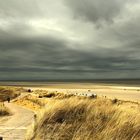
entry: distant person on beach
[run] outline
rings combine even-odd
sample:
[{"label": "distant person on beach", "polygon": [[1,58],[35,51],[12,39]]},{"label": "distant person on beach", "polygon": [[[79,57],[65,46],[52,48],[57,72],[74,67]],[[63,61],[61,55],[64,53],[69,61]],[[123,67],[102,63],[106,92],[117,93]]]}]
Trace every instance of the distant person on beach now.
[{"label": "distant person on beach", "polygon": [[26,90],[30,93],[33,91],[30,89]]},{"label": "distant person on beach", "polygon": [[10,103],[10,97],[7,98],[8,103]]}]

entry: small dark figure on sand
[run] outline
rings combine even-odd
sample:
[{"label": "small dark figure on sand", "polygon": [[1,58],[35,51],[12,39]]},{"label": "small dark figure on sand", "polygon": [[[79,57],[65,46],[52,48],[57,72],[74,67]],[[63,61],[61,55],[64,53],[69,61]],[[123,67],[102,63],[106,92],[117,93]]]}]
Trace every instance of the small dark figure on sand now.
[{"label": "small dark figure on sand", "polygon": [[10,97],[7,98],[8,103],[10,103]]}]

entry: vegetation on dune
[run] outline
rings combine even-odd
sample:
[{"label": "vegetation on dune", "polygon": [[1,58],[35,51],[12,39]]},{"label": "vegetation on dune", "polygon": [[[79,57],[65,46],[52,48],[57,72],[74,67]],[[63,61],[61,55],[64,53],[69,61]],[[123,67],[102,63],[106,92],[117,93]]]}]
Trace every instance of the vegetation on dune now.
[{"label": "vegetation on dune", "polygon": [[[104,99],[100,98],[96,99],[93,99],[74,97],[65,98],[62,93],[61,97],[62,101],[60,98],[53,97],[53,101],[49,98],[47,103],[47,107],[40,113],[38,113],[36,121],[32,131],[33,132],[32,136],[27,139],[34,140],[139,140],[140,136],[140,121],[139,119],[140,115],[139,104],[135,105],[128,105],[115,99],[115,100]],[[57,96],[58,97],[61,95]]]},{"label": "vegetation on dune", "polygon": [[59,99],[68,98],[74,96],[71,94],[63,94],[65,93],[54,91],[56,92],[50,92],[46,90],[36,90],[35,89],[34,94],[37,94],[39,98],[50,98]]},{"label": "vegetation on dune", "polygon": [[5,107],[4,102],[5,100],[6,102],[8,98],[13,99],[20,95],[20,93],[23,89],[22,88],[10,87],[0,87],[0,116],[10,115],[8,114],[10,114],[10,110],[9,109]]},{"label": "vegetation on dune", "polygon": [[31,95],[28,95],[20,99],[14,101],[14,103],[19,104],[17,105],[23,106],[34,111],[36,111],[42,108],[45,104],[35,97]]},{"label": "vegetation on dune", "polygon": [[26,96],[20,99],[14,101],[14,103],[19,104],[17,105],[23,106],[27,108],[37,112],[38,111],[43,108],[45,108],[43,107],[49,103],[47,102],[51,102],[50,101],[52,102],[52,99],[54,100],[58,100],[71,97],[74,95],[71,95],[67,94],[67,95],[63,93],[54,92],[50,92],[41,90],[35,90],[33,93]]},{"label": "vegetation on dune", "polygon": [[0,101],[3,102],[1,101],[6,101],[9,96],[11,100],[12,99],[13,99],[20,95],[20,92],[24,89],[20,88],[8,87],[0,87]]},{"label": "vegetation on dune", "polygon": [[10,113],[9,109],[5,107],[4,103],[0,103],[0,117],[3,116],[11,114]]},{"label": "vegetation on dune", "polygon": [[[105,98],[93,98],[81,96],[77,96],[72,94],[68,94],[62,93],[56,91],[52,92],[44,90],[34,90],[36,91],[31,91],[32,93],[17,100],[14,100],[15,103],[31,109],[37,112],[37,115],[35,115],[35,120],[32,126],[32,129],[29,129],[27,139],[30,140],[140,140],[140,104],[138,103],[126,101],[122,101],[115,98],[113,100]],[[10,111],[4,106],[3,101],[7,100],[7,97],[10,97],[12,99],[20,95],[20,93],[25,90],[21,88],[0,87],[0,98],[1,102],[0,105],[0,116],[2,116],[10,114]]]}]

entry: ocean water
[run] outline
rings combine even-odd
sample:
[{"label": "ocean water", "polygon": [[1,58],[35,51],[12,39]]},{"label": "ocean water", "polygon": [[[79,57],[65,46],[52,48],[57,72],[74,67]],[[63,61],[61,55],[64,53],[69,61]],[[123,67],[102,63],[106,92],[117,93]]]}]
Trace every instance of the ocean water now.
[{"label": "ocean water", "polygon": [[52,85],[56,85],[60,84],[59,85],[63,84],[64,86],[64,84],[68,85],[69,83],[69,85],[74,84],[88,84],[92,85],[90,84],[97,85],[116,85],[120,86],[118,85],[125,86],[136,86],[140,87],[140,79],[70,79],[60,80],[56,79],[58,80],[10,80],[0,81],[0,86],[43,86]]}]

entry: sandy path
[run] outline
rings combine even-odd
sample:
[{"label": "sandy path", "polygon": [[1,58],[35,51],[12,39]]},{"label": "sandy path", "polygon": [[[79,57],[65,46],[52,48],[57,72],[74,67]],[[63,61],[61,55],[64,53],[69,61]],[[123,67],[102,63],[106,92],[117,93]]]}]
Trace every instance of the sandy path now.
[{"label": "sandy path", "polygon": [[0,137],[1,135],[4,139],[5,140],[24,140],[25,138],[26,131],[29,125],[32,123],[34,114],[32,111],[26,109],[14,104],[15,103],[5,103],[6,107],[10,109],[10,111],[14,114],[10,116],[9,116],[7,121],[0,124]]}]

